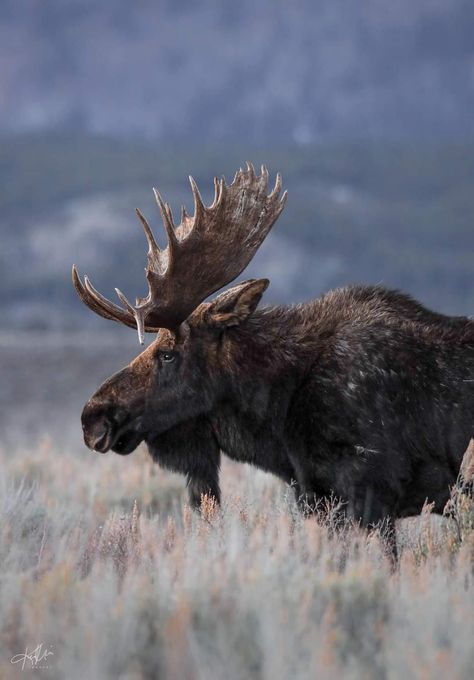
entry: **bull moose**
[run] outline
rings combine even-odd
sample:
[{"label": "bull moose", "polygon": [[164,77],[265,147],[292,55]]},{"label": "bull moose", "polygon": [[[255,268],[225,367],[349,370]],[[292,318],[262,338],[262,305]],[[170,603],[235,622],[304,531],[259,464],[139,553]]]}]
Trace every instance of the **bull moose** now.
[{"label": "bull moose", "polygon": [[129,365],[107,380],[85,405],[82,415],[85,444],[96,451],[129,454],[144,440],[155,462],[186,475],[191,504],[198,507],[203,493],[220,500],[219,471],[221,451],[234,460],[250,463],[294,485],[298,501],[309,508],[331,495],[341,499],[349,516],[367,526],[420,512],[425,500],[433,502],[435,511],[442,511],[458,474],[462,456],[474,431],[474,321],[464,317],[450,317],[430,311],[407,295],[377,286],[355,286],[337,289],[305,304],[257,308],[269,280],[247,280],[221,293],[210,302],[205,299],[234,280],[248,264],[284,208],[286,192],[281,196],[281,177],[268,195],[268,173],[264,166],[258,176],[250,163],[230,183],[215,180],[215,198],[206,208],[193,178],[194,214],[191,218],[183,208],[179,226],[174,224],[170,206],[154,191],[168,239],[166,248],[160,249],[143,214],[137,209],[148,243],[147,267],[148,295],[132,304],[116,289],[123,308],[104,298],[73,266],[73,282],[84,304],[101,316],[137,329],[142,345],[145,332],[156,333],[156,339]]}]

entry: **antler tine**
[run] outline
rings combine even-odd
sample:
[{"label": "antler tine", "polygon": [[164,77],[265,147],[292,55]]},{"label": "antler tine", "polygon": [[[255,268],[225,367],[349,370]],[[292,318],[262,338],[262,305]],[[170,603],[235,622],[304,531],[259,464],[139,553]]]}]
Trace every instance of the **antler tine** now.
[{"label": "antler tine", "polygon": [[268,171],[265,165],[261,165],[261,181],[266,194],[268,184]]},{"label": "antler tine", "polygon": [[195,181],[193,177],[189,175],[189,180],[191,185],[194,201],[194,221],[196,225],[203,219],[205,213],[205,209],[199,190]]},{"label": "antler tine", "polygon": [[145,340],[145,333],[146,327],[145,322],[145,318],[148,311],[145,307],[139,308],[135,310],[134,318],[135,317],[139,340],[140,345],[143,345]]},{"label": "antler tine", "polygon": [[276,178],[275,185],[272,191],[268,197],[270,201],[271,200],[277,197],[281,191],[282,181],[280,173],[277,173]]},{"label": "antler tine", "polygon": [[[144,324],[145,317],[143,314],[142,331],[140,334],[140,317],[142,315],[140,310],[128,311],[123,309],[100,294],[92,284],[87,276],[84,277],[84,282],[82,282],[78,274],[76,266],[73,264],[72,273],[72,277],[74,286],[80,298],[89,308],[100,316],[123,324],[132,328],[138,328],[139,334],[143,345],[144,332],[157,332],[159,328],[155,326]],[[127,299],[123,296],[130,307]]]},{"label": "antler tine", "polygon": [[165,204],[165,208],[170,221],[173,227],[173,230],[175,230],[175,226],[173,216],[171,207],[169,203],[167,201]]},{"label": "antler tine", "polygon": [[92,297],[98,305],[100,305],[107,311],[113,315],[113,313],[119,311],[123,312],[123,310],[103,296],[92,284],[86,274],[84,277],[84,286],[86,290]]},{"label": "antler tine", "polygon": [[227,193],[227,187],[224,176],[223,175],[219,183],[219,196],[217,204],[217,207],[220,208],[225,204],[225,201]]},{"label": "antler tine", "polygon": [[134,316],[135,316],[135,309],[131,304],[126,297],[121,291],[119,288],[115,287],[115,291],[120,300],[128,311]]},{"label": "antler tine", "polygon": [[[137,301],[137,307],[133,307],[124,294],[117,288],[115,288],[116,293],[119,298],[126,308],[133,316],[135,320],[138,333],[139,341],[140,345],[143,345],[145,340],[145,317],[148,310],[146,308],[146,299]],[[142,307],[138,306],[141,304],[145,305]]]},{"label": "antler tine", "polygon": [[213,178],[214,188],[214,198],[209,208],[210,209],[214,208],[218,202],[219,198],[220,190],[220,183],[216,176]]},{"label": "antler tine", "polygon": [[103,309],[87,290],[84,284],[80,278],[77,271],[76,265],[73,265],[72,270],[72,278],[74,286],[81,300],[94,311],[105,318],[112,319],[114,318],[111,312]]},{"label": "antler tine", "polygon": [[250,161],[246,161],[247,169],[248,172],[252,181],[255,180],[256,175],[255,174],[255,170],[253,165]]},{"label": "antler tine", "polygon": [[105,318],[121,322],[129,326],[134,327],[133,319],[127,312],[104,297],[92,286],[87,276],[84,279],[84,283],[82,282],[74,265],[72,271],[72,277],[75,288],[79,296],[84,303],[96,313]]},{"label": "antler tine", "polygon": [[136,208],[135,211],[143,226],[147,240],[149,249],[149,255],[155,255],[161,251],[155,239],[152,231],[148,224],[146,219],[138,208]]},{"label": "antler tine", "polygon": [[[167,234],[168,240],[168,246],[170,250],[170,256],[178,242],[173,223],[168,212],[166,205],[165,205],[159,192],[153,187],[154,196],[159,207],[163,223]],[[169,261],[171,264],[171,256]]]}]

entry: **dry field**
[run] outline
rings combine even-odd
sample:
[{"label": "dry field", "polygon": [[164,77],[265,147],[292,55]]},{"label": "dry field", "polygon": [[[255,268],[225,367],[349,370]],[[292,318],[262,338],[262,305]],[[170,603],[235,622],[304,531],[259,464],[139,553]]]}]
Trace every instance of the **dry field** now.
[{"label": "dry field", "polygon": [[[85,348],[73,347],[74,375],[63,375],[65,387],[49,387],[50,402],[40,403],[40,377],[51,369],[56,349],[47,357],[39,352],[25,365],[25,354],[4,340],[1,367],[17,396],[10,413],[6,397],[2,402],[4,436],[0,451],[0,678],[91,680],[187,679],[265,680],[358,678],[468,680],[474,676],[474,513],[470,500],[456,497],[455,521],[431,517],[428,507],[420,520],[400,522],[398,535],[402,552],[399,569],[392,574],[380,536],[348,526],[335,534],[330,508],[325,516],[305,520],[295,509],[291,490],[265,474],[226,462],[222,472],[224,505],[219,510],[205,499],[200,517],[187,508],[183,479],[153,466],[144,449],[126,457],[88,453],[80,444],[75,400],[99,382],[99,366],[90,364]],[[53,436],[16,441],[6,423],[20,424],[22,410],[32,433],[42,428]],[[129,349],[95,348],[93,352],[114,362]],[[33,424],[32,410],[39,413],[41,422]],[[22,374],[26,387],[18,386]],[[41,376],[30,384],[32,374]]]}]

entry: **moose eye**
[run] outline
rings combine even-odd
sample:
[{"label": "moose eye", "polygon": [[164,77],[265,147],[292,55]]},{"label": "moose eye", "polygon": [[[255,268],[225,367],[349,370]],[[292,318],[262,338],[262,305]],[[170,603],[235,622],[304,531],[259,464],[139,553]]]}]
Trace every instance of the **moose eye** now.
[{"label": "moose eye", "polygon": [[163,352],[161,355],[162,361],[166,363],[170,363],[174,361],[176,356],[175,353],[171,352]]}]

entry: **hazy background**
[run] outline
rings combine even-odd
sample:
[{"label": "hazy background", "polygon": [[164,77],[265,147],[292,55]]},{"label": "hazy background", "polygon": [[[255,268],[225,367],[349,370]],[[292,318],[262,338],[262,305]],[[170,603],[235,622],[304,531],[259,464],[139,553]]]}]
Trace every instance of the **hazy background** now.
[{"label": "hazy background", "polygon": [[0,370],[0,438],[16,438],[8,433],[52,432],[79,441],[78,411],[87,394],[138,350],[135,334],[96,317],[77,300],[69,278],[73,261],[109,297],[117,285],[131,298],[144,293],[145,241],[133,209],[139,205],[160,234],[161,228],[150,188],[158,186],[177,214],[181,203],[193,206],[187,176],[191,172],[208,198],[214,174],[228,177],[247,159],[281,172],[289,195],[287,208],[246,275],[269,276],[272,283],[265,297],[269,302],[305,300],[333,286],[355,282],[374,282],[404,289],[440,311],[471,315],[474,306],[474,4],[466,0],[368,0],[362,3],[345,0],[260,1],[116,0],[3,0],[0,6]]},{"label": "hazy background", "polygon": [[86,451],[79,417],[84,403],[101,382],[140,352],[136,332],[97,317],[78,300],[71,282],[72,263],[112,300],[116,285],[130,298],[145,294],[145,237],[133,209],[140,206],[161,240],[164,236],[151,188],[157,186],[178,216],[181,203],[193,208],[187,176],[192,174],[209,200],[213,175],[231,177],[246,160],[267,164],[273,180],[279,170],[290,195],[286,209],[245,275],[271,278],[265,302],[302,301],[338,285],[367,281],[404,289],[438,311],[474,315],[474,0],[47,0],[0,0],[0,676],[2,680],[32,678],[10,659],[41,644],[55,653],[35,670],[35,680],[224,677],[230,680],[449,678],[472,680],[474,657],[472,504],[454,494],[451,510],[457,522],[431,523],[429,503],[419,521],[404,520],[397,526],[401,568],[391,575],[378,535],[341,527],[335,508],[313,521],[295,512],[292,489],[266,473],[224,459],[221,474],[224,507],[218,513],[208,498],[200,516],[185,506],[185,478],[154,466],[144,447],[128,457]]}]

